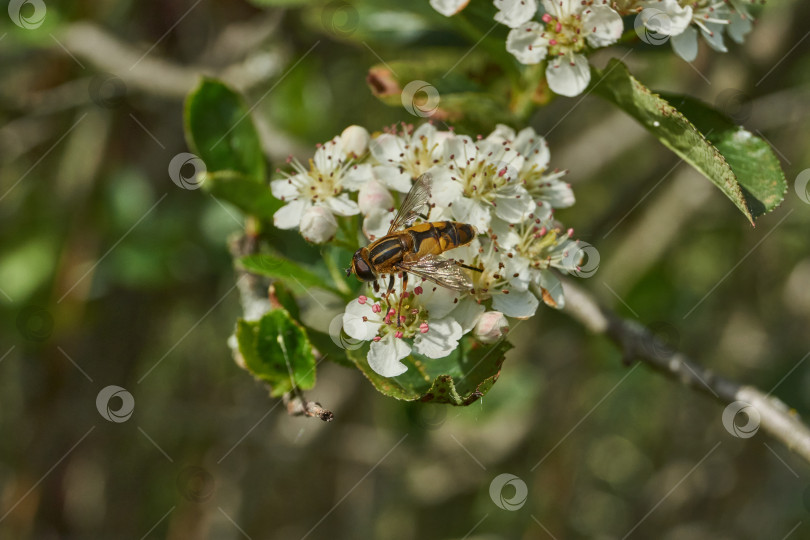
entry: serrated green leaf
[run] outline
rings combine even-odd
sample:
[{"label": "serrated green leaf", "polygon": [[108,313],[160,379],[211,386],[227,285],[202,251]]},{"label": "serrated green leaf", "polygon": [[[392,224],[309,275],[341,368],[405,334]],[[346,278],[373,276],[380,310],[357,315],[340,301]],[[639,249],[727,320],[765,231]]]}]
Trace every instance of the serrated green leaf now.
[{"label": "serrated green leaf", "polygon": [[296,387],[303,390],[311,388],[315,383],[315,359],[306,330],[300,325],[283,309],[273,309],[267,313],[258,321],[238,320],[236,334],[240,352],[249,371],[257,378],[271,384],[271,396],[280,396]]},{"label": "serrated green leaf", "polygon": [[488,392],[498,378],[505,354],[512,346],[508,341],[502,340],[492,345],[485,345],[467,337],[462,339],[457,349],[447,357],[440,359],[432,359],[413,353],[402,361],[409,369],[404,374],[389,378],[383,377],[371,369],[366,359],[369,347],[367,345],[359,349],[347,351],[348,356],[381,393],[401,400],[443,403],[460,406],[469,405]]},{"label": "serrated green leaf", "polygon": [[722,154],[686,117],[668,102],[647,88],[631,75],[624,64],[613,58],[603,71],[593,68],[591,88],[596,94],[615,104],[636,119],[661,142],[715,184],[740,210],[753,225],[753,218],[740,185],[731,167]]},{"label": "serrated green leaf", "polygon": [[287,286],[300,289],[317,288],[323,289],[331,292],[338,296],[342,296],[340,292],[328,283],[327,279],[291,260],[276,255],[266,254],[243,256],[238,263],[246,270],[253,273],[266,276],[284,281]]},{"label": "serrated green leaf", "polygon": [[269,187],[253,180],[240,173],[233,171],[206,172],[202,182],[202,187],[211,194],[234,205],[246,214],[265,220],[272,221],[273,215],[284,203],[273,197]]},{"label": "serrated green leaf", "polygon": [[184,123],[187,142],[192,151],[203,160],[209,172],[224,171],[235,171],[257,182],[263,182],[265,178],[265,161],[259,137],[242,97],[219,80],[204,77],[198,86],[190,92],[186,99],[184,110]]},{"label": "serrated green leaf", "polygon": [[747,203],[754,217],[768,213],[781,204],[788,188],[785,176],[778,159],[768,143],[737,125],[733,120],[699,100],[686,96],[664,95],[668,101],[678,107],[723,155],[735,174],[742,189]]}]

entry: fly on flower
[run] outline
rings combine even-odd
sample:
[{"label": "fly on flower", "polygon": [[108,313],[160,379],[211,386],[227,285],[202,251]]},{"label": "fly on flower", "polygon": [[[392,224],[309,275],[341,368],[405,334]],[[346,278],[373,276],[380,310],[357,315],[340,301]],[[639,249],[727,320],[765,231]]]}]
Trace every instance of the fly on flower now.
[{"label": "fly on flower", "polygon": [[[473,225],[452,221],[429,222],[427,216],[421,213],[427,207],[431,192],[432,175],[426,173],[417,178],[403,202],[386,235],[359,249],[354,254],[351,266],[347,271],[347,276],[353,273],[362,281],[373,282],[375,291],[379,291],[378,277],[387,275],[391,277],[384,298],[389,305],[388,296],[393,292],[396,274],[400,274],[402,278],[402,291],[406,290],[409,273],[455,291],[469,291],[473,286],[472,281],[462,268],[480,272],[482,270],[439,256],[445,251],[468,244],[476,238],[477,232]],[[403,296],[398,303],[397,318],[399,322]],[[426,222],[414,225],[417,217],[422,217]]]}]

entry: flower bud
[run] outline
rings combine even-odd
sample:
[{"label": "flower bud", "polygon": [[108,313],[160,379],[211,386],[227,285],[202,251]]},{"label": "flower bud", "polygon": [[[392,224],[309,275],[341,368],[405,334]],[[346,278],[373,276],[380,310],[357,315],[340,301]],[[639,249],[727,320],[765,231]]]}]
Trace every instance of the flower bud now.
[{"label": "flower bud", "polygon": [[503,313],[496,311],[489,311],[484,313],[479,317],[473,330],[474,336],[483,343],[489,344],[498,341],[501,337],[507,333],[509,329],[507,320]]},{"label": "flower bud", "polygon": [[357,157],[363,156],[367,152],[370,136],[367,130],[361,126],[353,125],[346,128],[342,133],[340,137],[345,153]]},{"label": "flower bud", "polygon": [[391,194],[384,185],[372,178],[360,187],[358,195],[358,205],[362,214],[367,216],[376,210],[388,210],[394,206],[394,200]]},{"label": "flower bud", "polygon": [[302,235],[307,241],[317,244],[322,244],[332,239],[337,229],[337,223],[333,215],[329,209],[319,206],[310,206],[302,215],[299,227]]}]

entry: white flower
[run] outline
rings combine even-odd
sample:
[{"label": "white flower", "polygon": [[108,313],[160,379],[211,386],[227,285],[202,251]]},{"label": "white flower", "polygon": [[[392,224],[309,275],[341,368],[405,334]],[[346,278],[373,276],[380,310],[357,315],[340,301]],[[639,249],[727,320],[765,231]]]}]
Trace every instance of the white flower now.
[{"label": "white flower", "polygon": [[539,304],[537,298],[529,291],[530,277],[528,272],[529,264],[528,260],[502,250],[490,238],[474,239],[471,244],[457,248],[448,252],[448,256],[481,270],[480,272],[470,272],[474,286],[472,294],[467,294],[459,301],[459,305],[453,314],[473,311],[471,304],[480,304],[492,299],[492,308],[510,317],[525,318],[533,316]]},{"label": "white flower", "polygon": [[286,178],[272,181],[270,186],[272,194],[278,199],[287,203],[274,214],[274,224],[281,229],[292,229],[300,226],[301,219],[307,209],[313,206],[318,206],[328,209],[333,215],[348,216],[359,214],[359,207],[343,190],[355,191],[372,177],[371,165],[365,164],[356,164],[346,154],[340,136],[319,147],[314,156],[309,162],[309,169],[305,169],[303,165],[295,159],[290,161],[296,173]]},{"label": "white flower", "polygon": [[302,235],[307,241],[317,244],[322,244],[327,242],[333,238],[337,229],[337,222],[333,214],[327,209],[321,206],[311,206],[304,211],[301,218],[299,227]]},{"label": "white flower", "polygon": [[456,14],[466,7],[470,0],[430,0],[430,5],[438,12],[447,17],[449,17]]},{"label": "white flower", "polygon": [[531,20],[537,11],[537,5],[536,0],[494,0],[494,5],[499,10],[494,17],[495,21],[510,27],[515,28]]},{"label": "white flower", "polygon": [[571,97],[580,94],[587,86],[590,80],[590,68],[583,52],[587,45],[594,48],[611,45],[621,37],[623,25],[620,15],[605,4],[593,6],[590,2],[582,2],[574,0],[541,0],[546,13],[542,16],[542,24],[534,21],[529,21],[511,30],[507,38],[506,48],[523,64],[535,64],[549,57],[546,73],[549,88],[557,94]]},{"label": "white flower", "polygon": [[493,214],[508,222],[519,222],[533,210],[534,204],[529,194],[515,177],[524,164],[524,158],[517,152],[506,146],[490,140],[482,140],[475,143],[468,136],[456,136],[446,142],[445,150],[448,167],[434,173],[432,201],[448,210],[453,219],[474,225],[480,233],[486,231],[489,227]]},{"label": "white flower", "polygon": [[451,137],[452,133],[438,131],[431,123],[426,123],[411,132],[411,126],[403,126],[403,132],[399,134],[395,133],[383,133],[371,141],[370,148],[373,159],[377,164],[374,168],[374,176],[389,188],[404,193],[408,192],[412,184],[412,180],[424,173],[431,170],[442,161],[444,154],[443,148],[446,140]]},{"label": "white flower", "polygon": [[479,318],[473,330],[473,334],[477,337],[479,341],[489,344],[494,343],[501,339],[509,330],[508,322],[505,316],[501,313],[497,311],[489,311],[482,314]]},{"label": "white flower", "polygon": [[648,0],[642,4],[643,8],[640,14],[641,20],[646,28],[658,34],[669,36],[676,36],[682,33],[688,27],[691,22],[693,13],[690,5],[683,7],[675,0]]},{"label": "white flower", "polygon": [[455,293],[444,288],[436,287],[431,283],[413,279],[402,304],[399,321],[397,320],[398,306],[401,290],[397,289],[391,296],[391,308],[382,300],[364,296],[350,302],[347,306],[343,316],[343,330],[352,338],[365,341],[372,341],[367,359],[371,368],[382,376],[391,377],[404,373],[408,368],[400,361],[410,355],[412,351],[429,358],[444,358],[458,347],[458,341],[463,335],[462,326],[451,314],[455,307]]}]

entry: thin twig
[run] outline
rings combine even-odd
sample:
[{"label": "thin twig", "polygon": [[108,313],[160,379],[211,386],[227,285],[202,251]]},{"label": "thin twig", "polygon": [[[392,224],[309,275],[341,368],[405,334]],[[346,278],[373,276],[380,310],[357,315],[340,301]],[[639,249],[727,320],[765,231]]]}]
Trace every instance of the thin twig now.
[{"label": "thin twig", "polygon": [[760,415],[760,427],[810,463],[810,428],[803,423],[796,412],[778,399],[752,386],[744,385],[717,375],[699,365],[683,354],[670,348],[649,329],[635,321],[624,319],[598,304],[592,296],[580,287],[568,282],[564,283],[565,306],[564,311],[592,332],[605,335],[621,349],[626,362],[638,360],[689,387],[711,396],[726,404],[741,401],[752,405]]}]

